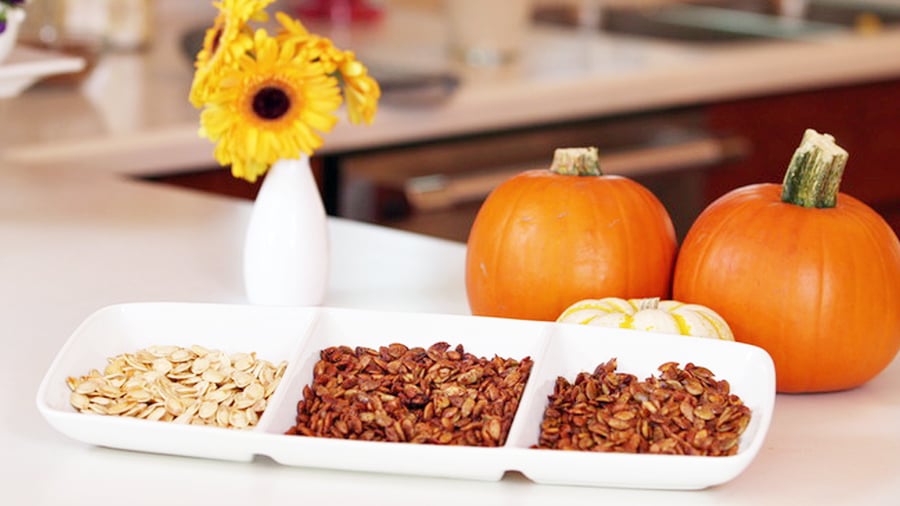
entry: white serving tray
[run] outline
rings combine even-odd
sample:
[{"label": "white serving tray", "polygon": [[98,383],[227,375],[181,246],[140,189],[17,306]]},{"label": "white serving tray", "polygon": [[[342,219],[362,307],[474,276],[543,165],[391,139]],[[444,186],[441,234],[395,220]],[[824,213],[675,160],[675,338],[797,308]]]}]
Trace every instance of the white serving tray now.
[{"label": "white serving tray", "polygon": [[[66,342],[46,374],[37,393],[37,408],[52,426],[69,437],[91,444],[130,450],[226,460],[251,461],[255,455],[266,455],[283,465],[498,481],[506,471],[519,471],[536,483],[641,488],[698,489],[724,483],[738,476],[759,452],[771,421],[775,395],[774,367],[770,357],[763,349],[740,343],[578,325],[454,315],[384,312],[321,307],[304,308],[174,303],[137,303],[105,307],[86,319]],[[425,348],[439,341],[463,345],[467,351],[483,357],[533,358],[534,365],[505,445],[499,448],[457,447],[289,436],[283,434],[294,422],[296,403],[301,399],[303,386],[312,382],[312,370],[322,348],[337,345],[376,347],[396,342]],[[752,412],[752,419],[740,441],[739,453],[726,457],[703,457],[601,453],[530,449],[536,443],[545,405],[559,375],[572,381],[580,371],[590,371],[615,356],[619,370],[644,378],[658,373],[657,367],[666,361],[691,362],[711,369],[718,379],[726,379]],[[70,405],[66,378],[104,367],[107,358],[155,344],[199,345],[228,352],[257,352],[258,357],[274,363],[289,361],[285,375],[256,427],[248,430],[223,429],[78,413]]]}]

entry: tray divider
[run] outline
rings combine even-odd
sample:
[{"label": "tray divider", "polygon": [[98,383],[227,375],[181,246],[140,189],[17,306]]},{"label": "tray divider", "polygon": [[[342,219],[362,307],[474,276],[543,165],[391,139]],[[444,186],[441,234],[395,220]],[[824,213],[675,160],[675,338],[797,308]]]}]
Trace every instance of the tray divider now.
[{"label": "tray divider", "polygon": [[[502,449],[504,472],[514,471],[521,472],[522,468],[522,459],[527,458],[531,454],[527,450],[530,445],[537,442],[537,433],[530,436],[525,434],[527,421],[523,421],[528,413],[533,411],[535,404],[542,406],[546,403],[546,395],[539,387],[539,383],[544,376],[545,358],[551,348],[554,335],[555,323],[548,323],[542,331],[540,350],[536,355],[531,357],[533,361],[533,367],[518,407],[506,441]],[[533,439],[533,443],[527,442]]]},{"label": "tray divider", "polygon": [[274,422],[272,413],[276,411],[277,406],[284,402],[288,402],[286,396],[290,394],[287,387],[291,384],[291,380],[298,372],[301,367],[300,359],[309,353],[308,349],[314,333],[327,309],[318,307],[313,310],[313,315],[299,340],[292,349],[288,360],[288,364],[278,386],[269,399],[268,406],[253,431],[257,433],[270,433],[270,427]]}]

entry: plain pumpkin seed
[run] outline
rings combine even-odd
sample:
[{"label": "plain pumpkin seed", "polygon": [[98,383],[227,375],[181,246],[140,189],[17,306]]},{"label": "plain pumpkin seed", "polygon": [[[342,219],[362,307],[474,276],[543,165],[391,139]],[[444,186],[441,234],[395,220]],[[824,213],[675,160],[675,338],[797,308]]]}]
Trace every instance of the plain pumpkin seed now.
[{"label": "plain pumpkin seed", "polygon": [[221,427],[246,428],[255,426],[267,405],[267,400],[274,392],[286,369],[286,361],[276,365],[256,357],[256,353],[235,353],[229,356],[222,352],[195,345],[188,348],[166,345],[156,345],[110,358],[102,374],[95,368],[83,376],[65,378],[70,391],[70,404],[77,410],[84,413],[131,417],[196,425],[213,425]]}]

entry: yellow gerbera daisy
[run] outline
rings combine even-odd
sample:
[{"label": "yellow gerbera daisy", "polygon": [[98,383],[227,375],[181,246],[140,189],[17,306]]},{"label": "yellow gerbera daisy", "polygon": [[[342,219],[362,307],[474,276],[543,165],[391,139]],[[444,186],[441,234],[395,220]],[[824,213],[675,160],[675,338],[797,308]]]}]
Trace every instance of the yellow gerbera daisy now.
[{"label": "yellow gerbera daisy", "polygon": [[337,79],[324,72],[321,63],[297,53],[309,49],[287,45],[280,45],[261,28],[254,33],[251,50],[239,56],[232,65],[223,66],[217,89],[207,98],[206,107],[201,114],[201,134],[216,143],[215,156],[219,163],[232,166],[233,175],[253,182],[277,160],[283,158],[296,158],[301,152],[310,155],[324,142],[317,132],[329,132],[337,120],[334,113],[340,106],[342,101]]},{"label": "yellow gerbera daisy", "polygon": [[307,54],[322,64],[325,71],[330,74],[339,72],[345,84],[344,89],[350,122],[357,124],[362,123],[370,124],[373,122],[381,92],[379,85],[368,73],[368,69],[355,58],[355,54],[350,51],[342,51],[335,47],[330,40],[309,33],[299,20],[294,19],[279,11],[275,16],[282,28],[278,36],[280,42],[304,46],[308,49]]},{"label": "yellow gerbera daisy", "polygon": [[356,60],[352,52],[346,52],[345,57],[339,68],[340,73],[344,83],[344,91],[350,121],[355,124],[363,123],[370,124],[374,121],[374,117],[377,110],[377,103],[381,95],[381,91],[377,81],[370,76],[366,67],[360,62]]},{"label": "yellow gerbera daisy", "polygon": [[275,16],[282,28],[276,36],[280,44],[298,46],[297,58],[309,58],[322,64],[324,71],[329,74],[334,73],[344,57],[343,52],[335,47],[329,39],[309,33],[299,20],[294,19],[282,12],[277,12]]},{"label": "yellow gerbera daisy", "polygon": [[283,12],[276,12],[275,16],[282,28],[281,32],[279,32],[279,37],[310,37],[311,35],[300,21],[291,17]]},{"label": "yellow gerbera daisy", "polygon": [[265,9],[275,0],[220,0],[214,4],[220,11],[212,27],[207,31],[203,49],[198,53],[190,100],[197,107],[202,109],[200,134],[217,144],[213,153],[220,164],[230,165],[233,175],[253,182],[279,159],[296,157],[303,153],[310,155],[324,143],[320,134],[331,130],[337,121],[335,112],[346,99],[349,118],[354,123],[372,123],[381,91],[378,84],[351,52],[337,49],[329,39],[312,34],[297,20],[279,12],[276,16],[281,28],[273,38],[263,29],[253,31],[249,22],[267,20]]},{"label": "yellow gerbera daisy", "polygon": [[203,46],[196,56],[195,65],[195,73],[190,92],[190,101],[196,107],[201,107],[204,100],[215,86],[219,78],[217,71],[219,66],[232,61],[248,50],[251,43],[247,23],[252,20],[266,21],[267,17],[264,9],[275,0],[224,0],[214,3],[219,12],[211,27],[205,33]]}]

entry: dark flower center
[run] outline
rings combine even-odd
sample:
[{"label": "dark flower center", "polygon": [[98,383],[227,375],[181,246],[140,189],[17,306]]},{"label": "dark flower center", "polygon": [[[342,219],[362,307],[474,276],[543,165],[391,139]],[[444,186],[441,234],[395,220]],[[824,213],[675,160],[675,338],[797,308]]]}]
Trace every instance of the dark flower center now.
[{"label": "dark flower center", "polygon": [[268,86],[259,90],[253,98],[252,108],[258,117],[268,120],[275,120],[280,118],[286,114],[290,108],[291,104],[290,98],[285,91],[277,87]]}]

